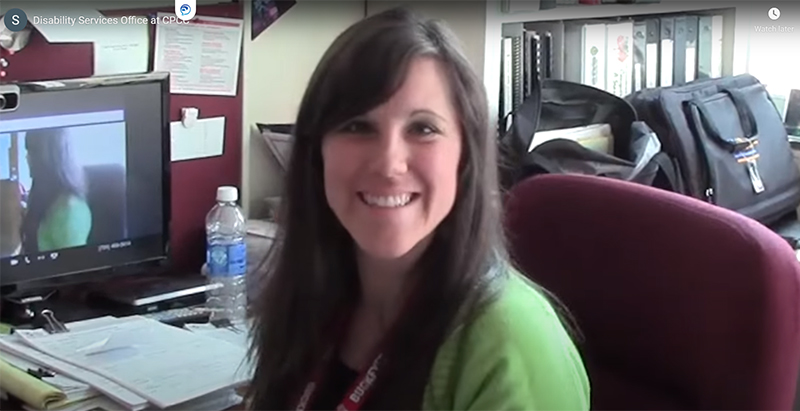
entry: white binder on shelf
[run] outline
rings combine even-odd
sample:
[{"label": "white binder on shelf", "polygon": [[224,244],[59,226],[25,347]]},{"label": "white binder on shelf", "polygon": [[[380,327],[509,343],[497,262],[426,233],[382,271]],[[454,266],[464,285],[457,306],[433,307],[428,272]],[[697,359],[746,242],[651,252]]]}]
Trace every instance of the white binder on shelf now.
[{"label": "white binder on shelf", "polygon": [[675,19],[672,17],[662,17],[660,20],[660,48],[659,52],[660,80],[659,87],[668,87],[673,85],[674,67],[674,54],[675,46],[674,27]]},{"label": "white binder on shelf", "polygon": [[601,89],[607,90],[606,77],[606,31],[607,25],[604,23],[586,23],[582,29],[582,41],[583,45],[582,50],[582,83],[591,86]]},{"label": "white binder on shelf", "polygon": [[624,97],[631,93],[633,78],[633,36],[634,24],[631,20],[607,24],[606,40],[607,38],[606,71],[606,89],[607,91],[620,97]]}]

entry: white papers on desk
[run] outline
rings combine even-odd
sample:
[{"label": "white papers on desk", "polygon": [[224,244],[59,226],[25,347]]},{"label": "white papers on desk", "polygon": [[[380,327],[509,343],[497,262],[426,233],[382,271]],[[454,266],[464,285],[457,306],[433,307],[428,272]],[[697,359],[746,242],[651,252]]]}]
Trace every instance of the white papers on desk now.
[{"label": "white papers on desk", "polygon": [[225,124],[225,117],[208,118],[199,119],[195,124],[187,128],[179,121],[171,122],[171,161],[179,161],[210,157],[219,156],[223,154],[224,146]]},{"label": "white papers on desk", "polygon": [[34,363],[42,365],[48,369],[85,383],[93,387],[128,410],[137,411],[144,409],[148,404],[147,400],[117,383],[106,378],[49,355],[29,346],[19,338],[20,330],[16,334],[0,339],[0,352],[9,353]]},{"label": "white papers on desk", "polygon": [[185,325],[186,329],[198,335],[200,335],[221,340],[242,348],[246,349],[250,346],[249,331],[247,330],[243,330],[227,327],[217,327],[208,323],[194,324],[196,323],[190,323]]},{"label": "white papers on desk", "polygon": [[[61,374],[50,376],[42,377],[43,381],[60,390],[66,395],[66,400],[59,401],[58,404],[70,404],[99,396],[101,394],[89,385]],[[8,353],[9,352],[2,352],[2,359],[20,370],[36,369],[42,366],[40,365]],[[58,410],[65,408],[61,405]]]},{"label": "white papers on desk", "polygon": [[[193,20],[179,24],[169,24],[161,23],[156,26],[154,62],[154,71],[170,71],[171,94],[191,94],[233,96],[237,94],[238,80],[243,28],[243,21],[239,19],[200,16],[196,16]],[[170,14],[161,13],[157,16],[159,22],[165,21],[163,17]]]},{"label": "white papers on desk", "polygon": [[[46,335],[18,331],[19,336],[32,347],[51,356],[109,379],[140,395],[159,408],[166,408],[243,384],[250,379],[242,366],[246,353],[244,349],[220,340],[203,336],[142,317],[131,317],[114,324],[86,330],[73,330],[67,333]],[[127,344],[121,346],[114,344],[107,350],[96,348],[87,353],[83,349],[99,342],[127,340]]]},{"label": "white papers on desk", "polygon": [[[245,353],[249,350],[251,342],[250,335],[251,337],[250,325],[245,329],[237,327],[217,327],[209,323],[189,323],[184,325],[185,328],[196,334],[226,342],[234,345],[243,349]],[[246,376],[250,379],[255,371],[255,363],[251,361],[251,357],[247,356],[241,360],[242,366],[239,371],[239,373]]]}]

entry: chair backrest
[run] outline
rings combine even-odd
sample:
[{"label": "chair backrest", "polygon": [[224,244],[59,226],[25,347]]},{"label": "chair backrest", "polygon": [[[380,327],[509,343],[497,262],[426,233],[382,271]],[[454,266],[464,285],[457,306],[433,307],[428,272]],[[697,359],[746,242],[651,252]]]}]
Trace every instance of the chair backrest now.
[{"label": "chair backrest", "polygon": [[88,244],[99,244],[117,241],[127,238],[127,215],[126,174],[124,166],[117,164],[103,164],[84,167],[84,172],[88,184],[87,201],[92,213],[92,228],[88,240]]},{"label": "chair backrest", "polygon": [[525,180],[512,190],[506,200],[507,226],[512,256],[520,269],[560,299],[575,319],[585,340],[579,345],[592,383],[592,408],[605,410],[638,409],[792,409],[800,354],[800,265],[787,243],[759,223],[729,211],[678,194],[612,179],[569,175],[546,175]]}]

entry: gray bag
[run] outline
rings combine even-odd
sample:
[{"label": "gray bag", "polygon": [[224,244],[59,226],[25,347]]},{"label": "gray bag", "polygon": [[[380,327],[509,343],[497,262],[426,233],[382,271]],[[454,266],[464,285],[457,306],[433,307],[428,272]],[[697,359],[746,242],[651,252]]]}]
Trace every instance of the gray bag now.
[{"label": "gray bag", "polygon": [[[560,80],[544,79],[535,83],[531,94],[510,117],[512,121],[508,131],[502,134],[500,148],[503,155],[501,173],[502,186],[507,189],[527,177],[545,173],[559,173],[580,174],[619,179],[648,185],[672,191],[682,192],[681,181],[669,156],[662,152],[658,136],[643,122],[637,120],[637,114],[633,107],[623,99],[606,91],[583,84]],[[566,139],[555,139],[536,146],[531,152],[527,151],[537,131],[552,130],[608,123],[614,136],[612,155],[587,148],[574,141]],[[501,123],[501,129],[505,130],[505,119]]]},{"label": "gray bag", "polygon": [[[529,153],[524,159],[524,167],[528,175],[545,173],[578,174],[607,177],[648,185],[654,185],[658,173],[661,168],[660,160],[669,161],[661,149],[661,145],[657,136],[642,121],[636,121],[631,124],[630,136],[631,140],[631,156],[630,160],[589,149],[572,140],[564,139],[556,139],[542,143]],[[668,177],[669,180],[677,177]],[[666,168],[671,170],[671,165]]]},{"label": "gray bag", "polygon": [[682,85],[664,88],[642,90],[627,97],[639,115],[658,135],[664,151],[675,160],[682,176],[686,194],[738,212],[766,224],[770,224],[791,213],[800,205],[800,172],[796,166],[781,117],[763,85],[754,76],[745,75],[715,79],[705,79]]}]

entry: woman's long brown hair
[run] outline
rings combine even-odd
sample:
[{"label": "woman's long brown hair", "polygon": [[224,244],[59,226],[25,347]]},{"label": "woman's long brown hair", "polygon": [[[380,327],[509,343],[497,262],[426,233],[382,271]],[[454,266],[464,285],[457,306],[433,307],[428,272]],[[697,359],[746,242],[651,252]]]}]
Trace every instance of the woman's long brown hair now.
[{"label": "woman's long brown hair", "polygon": [[400,88],[412,59],[423,56],[437,58],[447,74],[452,101],[460,117],[463,146],[456,200],[452,211],[439,226],[430,245],[416,267],[423,283],[384,351],[386,362],[366,406],[372,409],[419,409],[436,351],[451,329],[493,297],[493,285],[503,278],[504,270],[489,269],[505,258],[499,205],[495,138],[489,124],[485,89],[463,54],[452,33],[439,22],[426,20],[404,9],[393,9],[364,19],[343,32],[328,49],[313,74],[302,101],[294,129],[294,145],[286,177],[279,237],[266,268],[266,283],[254,305],[253,355],[257,367],[248,397],[250,408],[257,410],[288,409],[294,407],[298,395],[331,342],[326,330],[336,313],[359,298],[359,286],[353,241],[327,204],[324,193],[321,140],[333,128],[384,103]]}]

